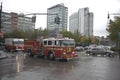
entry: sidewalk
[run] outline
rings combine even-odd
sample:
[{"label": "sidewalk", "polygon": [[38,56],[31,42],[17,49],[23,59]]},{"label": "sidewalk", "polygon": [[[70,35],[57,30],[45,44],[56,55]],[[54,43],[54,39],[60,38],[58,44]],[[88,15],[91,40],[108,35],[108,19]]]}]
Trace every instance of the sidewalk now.
[{"label": "sidewalk", "polygon": [[8,57],[7,55],[4,51],[0,51],[0,60]]}]

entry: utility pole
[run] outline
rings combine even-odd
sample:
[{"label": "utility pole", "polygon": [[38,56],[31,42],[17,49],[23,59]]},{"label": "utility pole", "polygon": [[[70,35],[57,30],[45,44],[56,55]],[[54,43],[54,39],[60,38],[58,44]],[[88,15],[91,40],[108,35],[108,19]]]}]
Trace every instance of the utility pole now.
[{"label": "utility pole", "polygon": [[1,33],[2,24],[1,26],[2,22],[2,18],[1,20],[2,16],[2,3],[1,1],[0,12],[0,31]]}]

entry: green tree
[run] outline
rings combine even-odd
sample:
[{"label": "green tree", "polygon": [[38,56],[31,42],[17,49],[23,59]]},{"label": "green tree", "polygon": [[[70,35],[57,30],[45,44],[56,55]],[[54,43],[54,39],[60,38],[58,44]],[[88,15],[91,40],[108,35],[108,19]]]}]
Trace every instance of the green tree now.
[{"label": "green tree", "polygon": [[73,38],[73,34],[69,31],[63,30],[65,31],[62,31],[59,33],[63,35],[63,37]]},{"label": "green tree", "polygon": [[120,17],[115,17],[115,20],[110,20],[109,24],[106,30],[108,31],[109,35],[108,34],[109,39],[115,42],[116,42],[117,46],[119,41],[120,43],[118,36],[120,35],[118,34],[120,31]]},{"label": "green tree", "polygon": [[23,31],[18,30],[14,30],[14,31],[7,33],[4,34],[5,38],[9,38],[7,37],[14,38],[23,38],[22,34],[23,35],[24,35]]},{"label": "green tree", "polygon": [[86,42],[87,38],[85,36],[81,36],[80,41],[82,43]]},{"label": "green tree", "polygon": [[81,36],[78,30],[76,30],[73,35],[73,37],[76,43],[80,43],[80,40]]},{"label": "green tree", "polygon": [[90,37],[82,36],[80,38],[80,43],[82,44],[86,44],[87,45],[91,43],[92,42]]},{"label": "green tree", "polygon": [[42,30],[41,34],[42,33],[41,35],[46,38],[47,36],[48,38],[49,32],[47,29],[43,29],[45,30]]},{"label": "green tree", "polygon": [[99,44],[99,40],[95,37],[91,37],[91,43],[95,44]]},{"label": "green tree", "polygon": [[43,34],[43,30],[39,30],[35,29],[37,30],[24,30],[26,31],[18,30],[7,33],[6,32],[4,36],[6,37],[4,38],[18,38],[29,39],[33,40],[37,38],[38,36],[42,36]]}]

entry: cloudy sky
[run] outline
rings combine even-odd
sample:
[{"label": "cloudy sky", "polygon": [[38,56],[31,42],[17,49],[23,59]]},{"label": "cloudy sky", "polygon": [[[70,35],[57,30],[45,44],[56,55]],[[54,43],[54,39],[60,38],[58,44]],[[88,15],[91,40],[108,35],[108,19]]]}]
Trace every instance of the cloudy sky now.
[{"label": "cloudy sky", "polygon": [[[14,12],[27,14],[30,13],[45,13],[47,12],[47,8],[51,7],[52,6],[60,3],[64,3],[65,6],[68,7],[68,16],[69,16],[75,12],[77,12],[79,8],[89,7],[90,11],[94,13],[94,35],[97,36],[106,36],[107,34],[106,30],[108,19],[107,21],[107,16],[108,12],[111,13],[120,13],[120,0],[0,0],[0,2],[2,2],[3,7],[3,11],[8,12]],[[39,15],[38,17],[37,15],[36,28],[42,27],[40,28],[46,28],[46,16],[44,15]],[[114,17],[112,14],[110,17]]]}]

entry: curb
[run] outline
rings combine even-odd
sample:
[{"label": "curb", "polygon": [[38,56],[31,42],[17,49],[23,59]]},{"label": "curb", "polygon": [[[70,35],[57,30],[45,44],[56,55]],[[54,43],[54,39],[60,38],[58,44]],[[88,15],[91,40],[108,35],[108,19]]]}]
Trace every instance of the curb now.
[{"label": "curb", "polygon": [[0,57],[0,60],[8,58],[7,56],[3,56],[5,57]]}]

